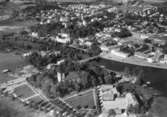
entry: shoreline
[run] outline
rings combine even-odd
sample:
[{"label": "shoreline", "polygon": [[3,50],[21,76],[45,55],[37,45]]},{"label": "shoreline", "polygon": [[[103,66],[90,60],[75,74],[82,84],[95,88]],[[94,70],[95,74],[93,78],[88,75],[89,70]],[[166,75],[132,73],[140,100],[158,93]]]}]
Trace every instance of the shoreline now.
[{"label": "shoreline", "polygon": [[100,58],[114,61],[118,62],[123,63],[134,65],[140,66],[143,67],[147,67],[161,69],[167,70],[167,64],[154,63],[150,63],[144,60],[140,59],[133,60],[135,59],[133,57],[129,58],[131,57],[126,58],[122,58],[114,55],[112,54],[102,54],[101,53]]}]

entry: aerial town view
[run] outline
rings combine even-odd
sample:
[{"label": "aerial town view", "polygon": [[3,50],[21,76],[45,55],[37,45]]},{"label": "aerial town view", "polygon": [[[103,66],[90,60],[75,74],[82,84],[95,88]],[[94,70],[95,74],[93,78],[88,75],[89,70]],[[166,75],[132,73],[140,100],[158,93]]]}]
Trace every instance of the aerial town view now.
[{"label": "aerial town view", "polygon": [[167,0],[0,0],[0,117],[167,117]]}]

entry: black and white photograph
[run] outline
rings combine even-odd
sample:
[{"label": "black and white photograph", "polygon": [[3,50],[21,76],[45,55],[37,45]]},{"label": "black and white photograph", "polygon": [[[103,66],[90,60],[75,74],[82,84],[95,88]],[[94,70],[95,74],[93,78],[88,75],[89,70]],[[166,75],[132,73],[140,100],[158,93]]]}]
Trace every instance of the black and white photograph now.
[{"label": "black and white photograph", "polygon": [[167,0],[0,0],[0,117],[167,117]]}]

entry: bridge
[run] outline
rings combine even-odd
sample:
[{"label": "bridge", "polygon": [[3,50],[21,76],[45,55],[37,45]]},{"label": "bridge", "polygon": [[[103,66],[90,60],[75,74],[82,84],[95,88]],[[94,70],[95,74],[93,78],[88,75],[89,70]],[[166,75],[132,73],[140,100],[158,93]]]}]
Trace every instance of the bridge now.
[{"label": "bridge", "polygon": [[78,61],[78,63],[83,63],[87,62],[91,60],[93,60],[100,57],[99,56],[99,55],[91,57]]}]

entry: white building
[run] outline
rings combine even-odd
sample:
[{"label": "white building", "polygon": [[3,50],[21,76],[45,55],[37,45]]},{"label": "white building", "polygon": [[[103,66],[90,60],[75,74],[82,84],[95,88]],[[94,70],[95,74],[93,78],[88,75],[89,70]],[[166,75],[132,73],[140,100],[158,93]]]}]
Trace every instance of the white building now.
[{"label": "white building", "polygon": [[111,50],[111,54],[112,54],[119,57],[124,58],[126,58],[130,55],[128,53],[124,53],[117,50]]},{"label": "white building", "polygon": [[115,110],[115,111],[118,115],[122,115],[122,113],[120,113],[122,109],[126,111],[129,107],[130,105],[135,106],[138,104],[137,100],[135,98],[132,93],[127,93],[123,96],[122,97],[118,91],[117,91],[116,87],[114,87],[111,85],[101,85],[103,86],[99,87],[99,95],[101,103],[103,113],[104,112],[108,112],[110,110]]},{"label": "white building", "polygon": [[59,35],[55,38],[54,39],[54,40],[60,43],[66,44],[66,43],[70,42],[70,38],[68,34],[64,33],[62,33],[58,34]]}]

